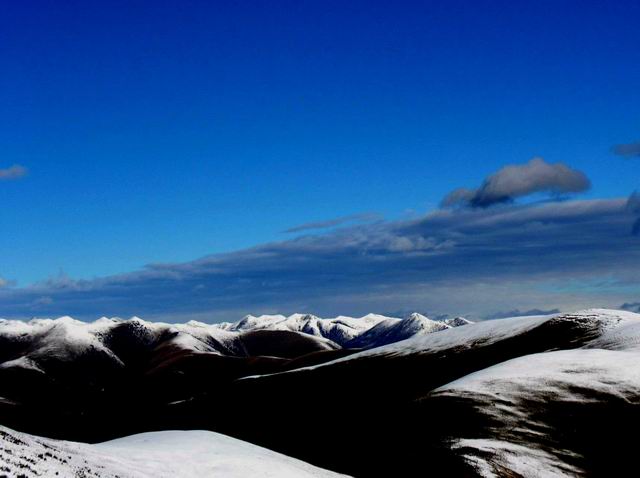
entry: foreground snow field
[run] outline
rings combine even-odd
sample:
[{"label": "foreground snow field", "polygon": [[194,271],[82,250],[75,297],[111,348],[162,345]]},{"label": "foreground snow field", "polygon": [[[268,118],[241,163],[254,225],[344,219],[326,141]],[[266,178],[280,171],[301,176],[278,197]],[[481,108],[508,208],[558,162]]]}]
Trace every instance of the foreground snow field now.
[{"label": "foreground snow field", "polygon": [[94,445],[41,438],[0,427],[0,476],[29,478],[33,477],[134,478],[191,478],[195,477],[202,478],[324,478],[344,476],[315,467],[306,463],[245,442],[216,433],[205,431],[169,431],[145,433]]}]

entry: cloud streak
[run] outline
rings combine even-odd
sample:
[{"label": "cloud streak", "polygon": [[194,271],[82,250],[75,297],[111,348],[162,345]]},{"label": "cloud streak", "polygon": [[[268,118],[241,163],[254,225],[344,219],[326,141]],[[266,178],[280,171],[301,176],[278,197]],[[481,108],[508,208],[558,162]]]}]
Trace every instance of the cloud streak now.
[{"label": "cloud streak", "polygon": [[590,188],[590,182],[586,175],[561,163],[548,163],[541,158],[534,158],[525,164],[506,166],[485,179],[480,187],[476,189],[459,188],[448,194],[442,201],[443,207],[466,206],[474,208],[485,208],[496,204],[513,202],[517,198],[526,196],[536,193],[548,193],[553,195],[583,192]]},{"label": "cloud streak", "polygon": [[285,230],[284,233],[293,233],[330,228],[356,222],[369,222],[382,219],[379,214],[371,213],[362,213],[358,214],[350,215],[322,221],[308,222]]},{"label": "cloud streak", "polygon": [[615,145],[612,149],[614,154],[626,157],[640,157],[640,142],[633,143]]},{"label": "cloud streak", "polygon": [[[640,249],[629,231],[636,218],[627,211],[627,199],[619,199],[554,202],[500,207],[438,210],[418,219],[380,222],[348,227],[322,234],[312,234],[230,253],[213,255],[181,264],[153,264],[140,271],[92,280],[76,280],[63,276],[24,288],[0,288],[0,316],[13,317],[47,316],[68,314],[91,319],[101,315],[139,316],[167,320],[230,320],[249,312],[313,312],[323,315],[402,309],[428,310],[435,314],[464,314],[482,317],[517,304],[525,310],[542,306],[546,309],[615,305],[634,299],[627,289],[640,290]],[[573,280],[594,280],[602,278],[626,285],[603,292],[562,286]]]},{"label": "cloud streak", "polygon": [[16,164],[8,168],[0,169],[0,180],[12,180],[20,178],[25,176],[28,174],[28,170],[23,166]]}]

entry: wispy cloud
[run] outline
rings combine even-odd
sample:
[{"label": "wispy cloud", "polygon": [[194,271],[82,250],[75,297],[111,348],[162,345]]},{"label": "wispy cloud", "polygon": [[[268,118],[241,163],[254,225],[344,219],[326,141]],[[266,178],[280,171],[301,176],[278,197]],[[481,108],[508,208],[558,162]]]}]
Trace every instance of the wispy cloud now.
[{"label": "wispy cloud", "polygon": [[534,158],[525,164],[506,166],[486,178],[478,189],[459,188],[448,194],[442,201],[443,207],[460,206],[468,206],[476,208],[484,208],[500,203],[509,203],[517,198],[540,192],[555,194],[582,192],[590,188],[590,182],[586,175],[561,163],[548,163],[541,158]]},{"label": "wispy cloud", "polygon": [[621,156],[630,157],[640,157],[640,142],[636,142],[632,143],[615,145],[612,149],[613,153]]},{"label": "wispy cloud", "polygon": [[23,166],[16,164],[6,168],[0,170],[0,180],[8,180],[17,179],[25,176],[28,174],[28,170]]},{"label": "wispy cloud", "polygon": [[369,213],[364,213],[349,215],[327,220],[317,221],[305,223],[288,229],[282,232],[289,233],[293,233],[313,230],[326,229],[351,223],[360,222],[369,222],[379,220],[382,218],[379,214],[368,212]]}]

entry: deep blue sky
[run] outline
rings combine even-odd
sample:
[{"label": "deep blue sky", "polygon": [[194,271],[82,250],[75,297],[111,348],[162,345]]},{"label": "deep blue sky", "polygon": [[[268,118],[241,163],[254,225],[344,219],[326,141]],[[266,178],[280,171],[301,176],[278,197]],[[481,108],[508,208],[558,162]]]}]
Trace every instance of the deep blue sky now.
[{"label": "deep blue sky", "polygon": [[22,287],[63,272],[78,280],[132,271],[151,263],[173,263],[292,237],[281,232],[298,224],[371,211],[393,220],[434,210],[444,195],[456,187],[477,187],[484,177],[507,164],[524,163],[536,155],[584,171],[594,185],[582,198],[626,198],[639,184],[640,162],[613,156],[611,146],[640,139],[640,2],[508,1],[377,2],[373,1],[139,2],[5,1],[0,17],[0,169],[19,163],[30,170],[27,177],[0,183],[0,276]]}]

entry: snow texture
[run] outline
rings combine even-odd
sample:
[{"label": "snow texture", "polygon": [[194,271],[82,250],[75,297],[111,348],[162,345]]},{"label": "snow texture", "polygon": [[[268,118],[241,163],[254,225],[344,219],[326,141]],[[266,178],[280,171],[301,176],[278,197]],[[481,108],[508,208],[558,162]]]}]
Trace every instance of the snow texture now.
[{"label": "snow texture", "polygon": [[41,438],[11,430],[0,426],[0,476],[30,478],[34,477],[89,478],[191,478],[195,477],[236,478],[324,478],[343,476],[251,444],[213,432],[203,431],[169,431],[145,433],[94,445]]}]

